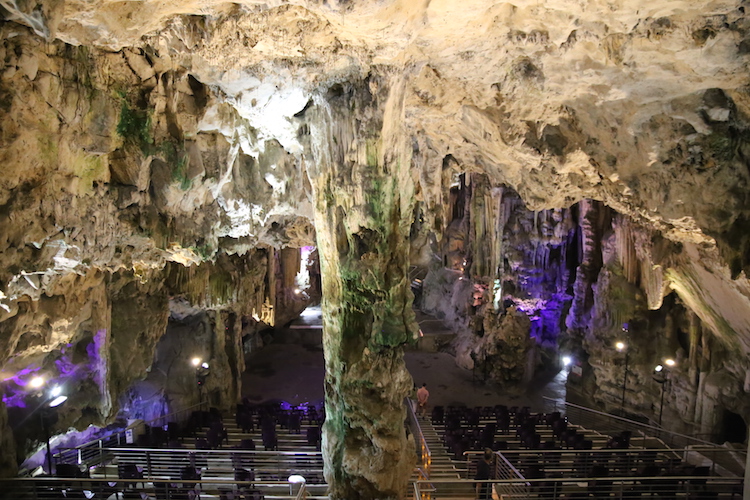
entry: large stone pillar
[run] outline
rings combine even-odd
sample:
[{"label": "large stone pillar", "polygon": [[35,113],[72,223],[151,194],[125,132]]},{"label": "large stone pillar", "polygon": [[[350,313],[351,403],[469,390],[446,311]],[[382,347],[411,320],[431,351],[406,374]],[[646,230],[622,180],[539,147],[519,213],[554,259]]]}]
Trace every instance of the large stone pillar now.
[{"label": "large stone pillar", "polygon": [[370,499],[401,498],[415,462],[414,445],[405,435],[403,399],[412,390],[412,381],[403,361],[404,346],[416,339],[417,328],[411,306],[413,300],[408,279],[409,233],[413,208],[413,186],[409,171],[410,157],[401,125],[403,120],[403,83],[386,77],[370,76],[363,82],[347,87],[340,87],[317,99],[310,116],[312,156],[315,164],[309,167],[315,198],[315,220],[322,275],[324,332],[326,415],[323,440],[323,452],[330,499]]}]

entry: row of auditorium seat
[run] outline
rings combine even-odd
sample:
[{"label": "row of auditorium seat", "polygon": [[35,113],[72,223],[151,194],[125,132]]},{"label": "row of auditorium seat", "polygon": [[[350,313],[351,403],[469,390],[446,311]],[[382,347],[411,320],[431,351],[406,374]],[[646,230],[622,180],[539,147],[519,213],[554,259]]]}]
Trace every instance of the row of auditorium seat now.
[{"label": "row of auditorium seat", "polygon": [[[509,407],[498,405],[494,407],[434,407],[431,416],[432,425],[443,430],[443,442],[455,460],[465,460],[464,453],[468,451],[480,452],[487,447],[499,452],[528,479],[550,479],[550,482],[535,482],[531,488],[539,498],[558,498],[561,479],[580,477],[599,478],[588,482],[585,492],[567,492],[565,498],[606,498],[613,494],[613,480],[620,481],[619,495],[623,498],[675,498],[681,484],[677,477],[710,475],[710,469],[683,463],[675,453],[661,453],[631,445],[632,432],[626,431],[605,437],[572,425],[558,412],[543,414],[532,413],[528,407]],[[718,493],[706,487],[706,479],[690,479],[690,494],[682,498],[706,500],[717,498]],[[469,466],[469,477],[473,477],[474,463]],[[634,479],[627,483],[629,477],[650,479]],[[630,485],[623,488],[623,481]]]}]

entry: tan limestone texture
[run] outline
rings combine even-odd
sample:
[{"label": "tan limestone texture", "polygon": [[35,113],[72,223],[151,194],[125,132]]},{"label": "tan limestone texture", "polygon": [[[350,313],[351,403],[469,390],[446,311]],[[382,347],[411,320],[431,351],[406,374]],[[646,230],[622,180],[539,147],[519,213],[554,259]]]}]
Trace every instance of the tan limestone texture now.
[{"label": "tan limestone texture", "polygon": [[[54,379],[73,377],[81,391],[64,409],[57,431],[109,423],[141,383],[189,403],[190,371],[175,370],[175,388],[154,375],[165,353],[183,346],[217,353],[210,388],[212,403],[228,410],[239,393],[243,345],[260,345],[259,332],[291,318],[307,304],[288,293],[297,260],[282,249],[317,245],[321,264],[329,410],[326,444],[327,473],[335,499],[361,489],[370,498],[397,498],[408,475],[409,444],[399,426],[409,382],[400,353],[416,336],[409,285],[415,275],[425,278],[420,305],[445,317],[460,337],[452,348],[463,367],[471,365],[470,351],[507,362],[497,380],[527,380],[546,356],[568,346],[588,359],[594,401],[616,405],[619,363],[609,347],[625,321],[633,323],[633,409],[648,413],[659,391],[649,382],[651,365],[668,354],[681,360],[666,400],[684,424],[712,433],[720,424],[719,408],[746,416],[750,406],[742,385],[750,368],[750,256],[748,184],[750,153],[750,24],[742,1],[618,1],[352,0],[133,2],[128,1],[3,2],[0,34],[0,361],[6,393],[24,389],[12,378],[26,368]],[[540,299],[565,303],[537,345],[526,335],[540,318]],[[542,271],[544,287],[527,285],[534,264]],[[20,458],[31,452],[33,438],[14,444]],[[180,338],[193,327],[196,335],[182,346]],[[521,308],[531,319],[513,319]]]}]

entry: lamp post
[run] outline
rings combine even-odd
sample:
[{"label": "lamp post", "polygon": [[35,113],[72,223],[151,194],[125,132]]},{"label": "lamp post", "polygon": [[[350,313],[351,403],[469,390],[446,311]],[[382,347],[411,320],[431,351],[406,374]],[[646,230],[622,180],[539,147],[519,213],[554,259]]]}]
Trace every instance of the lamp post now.
[{"label": "lamp post", "polygon": [[628,371],[629,356],[629,352],[628,345],[621,341],[619,341],[614,345],[619,353],[624,351],[625,355],[624,362],[624,370],[622,386],[621,405],[621,413],[624,417],[625,414],[624,409],[626,392]]},{"label": "lamp post", "polygon": [[[49,419],[49,413],[51,408],[56,408],[63,404],[69,398],[63,392],[61,386],[56,386],[51,389],[46,398],[44,398],[40,408],[40,419],[45,437],[47,455],[46,457],[48,474],[52,475],[53,471],[52,462],[52,456],[50,440]],[[44,397],[44,393],[42,389],[46,382],[44,378],[40,376],[36,376],[29,381],[29,386],[33,389],[39,390],[38,397]]]},{"label": "lamp post", "polygon": [[202,388],[203,390],[206,379],[210,372],[209,369],[209,365],[206,361],[205,363],[201,358],[195,357],[190,361],[195,368],[196,384],[197,382],[200,409],[202,410]]},{"label": "lamp post", "polygon": [[669,380],[669,367],[673,367],[676,363],[673,359],[669,358],[664,361],[666,367],[660,364],[655,367],[653,379],[660,384],[661,388],[660,408],[659,413],[658,426],[661,427],[662,423],[664,400],[664,396],[666,389],[665,385]]}]

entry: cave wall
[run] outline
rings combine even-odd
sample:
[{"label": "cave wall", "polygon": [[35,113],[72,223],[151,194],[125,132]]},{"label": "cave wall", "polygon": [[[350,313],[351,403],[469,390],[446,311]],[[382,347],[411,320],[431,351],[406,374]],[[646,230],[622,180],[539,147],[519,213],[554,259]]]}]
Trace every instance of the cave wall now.
[{"label": "cave wall", "polygon": [[[288,198],[293,205],[305,197],[265,172],[297,168],[276,141],[270,140],[261,153],[246,154],[233,141],[238,116],[221,103],[212,102],[212,91],[184,71],[166,70],[155,55],[140,51],[109,52],[43,41],[16,24],[4,22],[0,25],[4,66],[0,85],[3,119],[0,148],[7,175],[0,181],[2,280],[0,319],[4,401],[15,408],[34,408],[37,396],[24,389],[33,374],[43,374],[51,383],[62,383],[71,397],[60,409],[53,433],[108,424],[122,411],[133,418],[194,404],[194,372],[169,360],[170,348],[204,350],[212,364],[206,395],[213,406],[229,409],[239,397],[239,374],[244,370],[243,329],[254,332],[274,325],[277,315],[289,315],[284,304],[276,308],[276,290],[268,255],[276,247],[311,245],[315,236],[308,221],[296,211],[278,207]],[[11,420],[16,443],[3,449],[9,464],[30,454],[39,444],[40,428],[18,428],[24,421],[22,411]],[[198,328],[175,334],[174,324],[183,321],[184,304],[203,320]]]},{"label": "cave wall", "polygon": [[[522,391],[531,378],[544,369],[557,365],[562,354],[572,354],[575,360],[586,365],[584,381],[573,377],[577,389],[603,408],[657,421],[662,386],[654,381],[653,368],[669,357],[678,361],[664,387],[666,413],[675,428],[711,440],[721,436],[724,411],[746,416],[748,398],[744,386],[747,369],[746,350],[739,344],[736,331],[712,312],[719,302],[702,288],[717,290],[708,280],[700,284],[681,277],[696,275],[695,246],[677,243],[598,202],[583,201],[565,210],[530,211],[512,189],[503,186],[494,192],[487,190],[484,175],[457,176],[446,188],[451,218],[431,259],[415,260],[428,270],[421,286],[420,308],[443,319],[458,335],[450,348],[459,364],[499,383],[509,391]],[[628,344],[627,382],[625,382],[625,355],[614,348],[619,340]],[[487,221],[493,221],[501,251],[486,251],[497,243],[487,229]],[[725,267],[722,272],[702,274],[728,278],[730,271]],[[488,201],[496,208],[492,217],[486,214]],[[413,245],[423,245],[423,238],[412,238]],[[744,300],[742,291],[729,300]],[[623,382],[626,388],[624,409],[622,399]],[[738,279],[734,285],[742,288],[744,280]],[[704,248],[715,255],[718,249]]]},{"label": "cave wall", "polygon": [[[0,181],[0,338],[6,404],[12,405],[32,372],[102,374],[80,389],[77,402],[67,405],[59,427],[103,423],[115,416],[124,394],[162,369],[159,348],[180,345],[182,321],[194,325],[203,348],[217,353],[216,382],[233,377],[243,368],[238,346],[244,331],[256,347],[258,327],[289,319],[302,304],[289,295],[290,266],[275,264],[283,249],[319,244],[323,285],[328,372],[332,410],[327,468],[336,495],[349,493],[360,481],[373,497],[394,489],[403,476],[384,466],[370,473],[350,442],[358,432],[369,448],[401,465],[408,446],[393,426],[398,412],[389,413],[385,443],[371,442],[372,414],[348,414],[348,399],[362,396],[340,376],[351,369],[353,380],[369,381],[393,365],[393,392],[376,396],[384,406],[393,408],[407,383],[398,349],[410,336],[409,258],[425,279],[421,305],[445,318],[461,335],[454,349],[467,368],[477,356],[503,360],[494,378],[515,384],[528,379],[556,342],[588,359],[593,399],[615,406],[620,360],[608,349],[625,322],[632,323],[634,408],[645,412],[656,396],[648,366],[664,354],[680,359],[666,400],[684,421],[711,433],[719,423],[717,407],[747,415],[744,388],[750,344],[747,222],[748,218],[748,17],[735,0],[698,4],[637,1],[619,7],[594,1],[565,4],[467,2],[299,2],[279,4],[249,0],[229,5],[111,2],[5,3],[1,25],[0,156],[5,171]],[[210,390],[218,405],[237,394],[230,382]],[[141,339],[134,371],[123,370],[132,355],[119,351]],[[253,292],[235,296],[231,292],[247,279]]]}]

